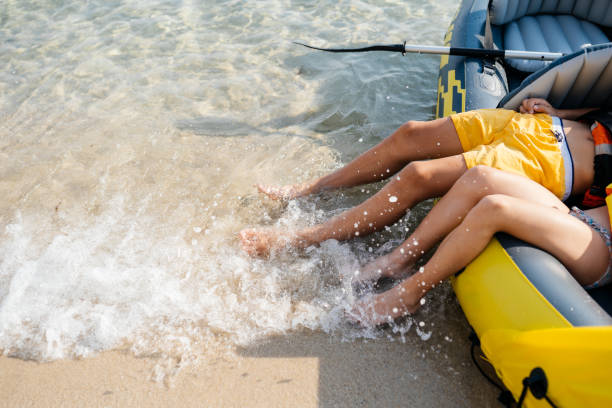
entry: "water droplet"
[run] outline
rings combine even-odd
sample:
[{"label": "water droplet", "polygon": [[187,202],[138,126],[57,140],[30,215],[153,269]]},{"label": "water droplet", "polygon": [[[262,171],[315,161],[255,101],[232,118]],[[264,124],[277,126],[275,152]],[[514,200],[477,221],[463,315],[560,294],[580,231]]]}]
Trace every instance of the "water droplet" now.
[{"label": "water droplet", "polygon": [[390,196],[389,198],[389,202],[394,203],[398,201],[398,198],[395,196]]}]

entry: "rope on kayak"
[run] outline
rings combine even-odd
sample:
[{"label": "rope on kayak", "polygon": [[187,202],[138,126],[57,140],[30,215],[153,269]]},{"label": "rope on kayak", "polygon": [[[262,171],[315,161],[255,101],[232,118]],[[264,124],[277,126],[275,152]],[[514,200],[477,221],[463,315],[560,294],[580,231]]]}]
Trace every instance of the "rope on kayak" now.
[{"label": "rope on kayak", "polygon": [[472,330],[469,336],[469,340],[471,341],[471,348],[470,352],[472,360],[474,364],[477,368],[483,377],[492,385],[497,388],[500,392],[497,400],[507,408],[509,408],[513,406],[515,402],[514,398],[511,392],[495,381],[491,377],[486,374],[478,362],[475,355],[475,351],[476,347],[480,347],[480,341],[477,336],[475,332]]},{"label": "rope on kayak", "polygon": [[483,377],[492,385],[500,391],[498,398],[499,402],[508,408],[512,407],[521,408],[527,394],[527,390],[531,391],[532,395],[538,400],[545,399],[552,408],[558,408],[547,395],[548,383],[544,370],[539,367],[534,368],[531,372],[529,376],[523,379],[523,388],[520,395],[518,403],[515,405],[515,400],[511,392],[488,376],[484,371],[476,359],[475,351],[476,347],[480,347],[481,343],[473,328],[468,338],[471,342],[471,348],[470,353],[473,362]]},{"label": "rope on kayak", "polygon": [[329,52],[338,53],[359,52],[380,51],[384,51],[399,52],[405,55],[405,49],[406,41],[402,44],[378,45],[371,46],[360,48],[323,48],[317,47],[294,41],[293,43],[309,48]]},{"label": "rope on kayak", "polygon": [[523,379],[523,388],[519,400],[517,404],[517,408],[521,408],[527,393],[527,390],[530,390],[534,397],[539,400],[543,398],[548,402],[551,407],[557,408],[555,404],[550,399],[546,394],[548,386],[547,378],[543,369],[539,367],[535,367],[531,372],[529,376]]}]

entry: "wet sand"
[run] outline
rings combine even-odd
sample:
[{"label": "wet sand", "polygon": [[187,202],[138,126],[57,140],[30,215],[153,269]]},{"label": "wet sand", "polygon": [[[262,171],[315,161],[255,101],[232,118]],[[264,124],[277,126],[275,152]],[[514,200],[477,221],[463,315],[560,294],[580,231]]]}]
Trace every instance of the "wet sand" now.
[{"label": "wet sand", "polygon": [[[117,406],[128,407],[153,406],[278,407],[282,406],[309,407],[384,407],[495,406],[497,392],[483,380],[470,361],[468,339],[458,338],[444,347],[437,347],[435,342],[424,342],[409,333],[404,342],[385,339],[365,341],[343,342],[322,333],[306,332],[268,339],[259,345],[237,350],[235,356],[224,356],[186,367],[164,381],[154,381],[154,368],[160,361],[155,357],[137,358],[127,352],[111,351],[89,358],[41,363],[5,357],[0,358],[0,399],[2,407],[91,406]],[[450,364],[445,347],[459,348]]]},{"label": "wet sand", "polygon": [[290,228],[314,224],[368,198],[377,186],[312,197],[282,206],[261,198],[252,185],[258,183],[281,184],[306,181],[335,169],[382,140],[408,119],[431,120],[435,107],[439,58],[435,56],[332,55],[309,51],[292,43],[296,40],[323,46],[395,42],[406,38],[415,43],[440,45],[458,4],[450,0],[387,0],[383,2],[296,2],[171,1],[57,2],[43,0],[36,2],[9,2],[0,9],[0,59],[5,63],[0,80],[0,261],[0,354],[22,356],[30,361],[0,356],[0,407],[51,406],[298,406],[390,406],[496,406],[496,393],[470,363],[467,325],[449,287],[432,295],[408,333],[366,341],[370,334],[346,326],[341,312],[350,300],[347,279],[357,265],[398,245],[425,215],[416,209],[390,230],[342,244],[331,241],[303,256],[282,256],[266,261],[253,261],[240,252],[235,233],[250,226],[275,225]]}]

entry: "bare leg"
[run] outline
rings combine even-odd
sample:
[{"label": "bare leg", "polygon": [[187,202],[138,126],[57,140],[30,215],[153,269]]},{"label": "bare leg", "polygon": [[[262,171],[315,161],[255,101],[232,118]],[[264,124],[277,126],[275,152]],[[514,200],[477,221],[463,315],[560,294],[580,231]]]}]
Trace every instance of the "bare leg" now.
[{"label": "bare leg", "polygon": [[425,293],[473,260],[487,245],[495,232],[502,231],[540,247],[558,258],[572,273],[581,284],[591,283],[605,272],[609,259],[609,254],[606,244],[598,234],[584,223],[568,214],[568,209],[560,202],[556,208],[504,195],[490,195],[483,198],[467,215],[463,221],[444,239],[436,252],[421,272],[414,274],[387,292],[359,300],[352,313],[361,323],[377,325],[415,311],[420,305],[419,301]]},{"label": "bare leg", "polygon": [[289,234],[271,229],[250,229],[241,231],[240,235],[242,242],[243,249],[252,255],[267,256],[269,250],[281,248],[286,245],[302,248],[322,242],[329,239],[346,240],[356,236],[369,234],[395,222],[405,214],[406,210],[422,200],[444,194],[466,170],[462,154],[449,157],[428,161],[413,162],[400,171],[386,186],[373,196],[361,204],[331,219],[324,223]]},{"label": "bare leg", "polygon": [[410,267],[426,252],[442,239],[463,220],[466,215],[483,197],[493,194],[502,194],[551,207],[566,208],[555,195],[540,185],[524,177],[496,169],[484,166],[476,166],[465,172],[449,191],[432,209],[406,241],[392,252],[377,259],[364,267],[356,278],[355,283],[374,281],[382,277],[401,278],[410,272]]},{"label": "bare leg", "polygon": [[278,187],[265,185],[257,185],[258,189],[263,193],[274,199],[289,199],[326,190],[344,187],[350,187],[382,180],[392,176],[411,161],[445,157],[460,154],[463,150],[453,124],[450,118],[443,118],[427,122],[410,121],[401,126],[391,135],[378,144],[356,158],[340,169],[328,175],[306,183]]}]

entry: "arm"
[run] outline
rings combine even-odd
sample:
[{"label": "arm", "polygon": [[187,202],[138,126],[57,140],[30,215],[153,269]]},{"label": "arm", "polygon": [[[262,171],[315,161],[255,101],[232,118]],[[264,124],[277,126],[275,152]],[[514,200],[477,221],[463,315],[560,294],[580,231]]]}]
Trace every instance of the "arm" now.
[{"label": "arm", "polygon": [[549,102],[544,99],[538,98],[529,98],[522,101],[520,108],[520,112],[529,114],[540,113],[544,113],[561,118],[561,119],[574,120],[589,112],[598,109],[596,108],[564,109],[555,109]]}]

